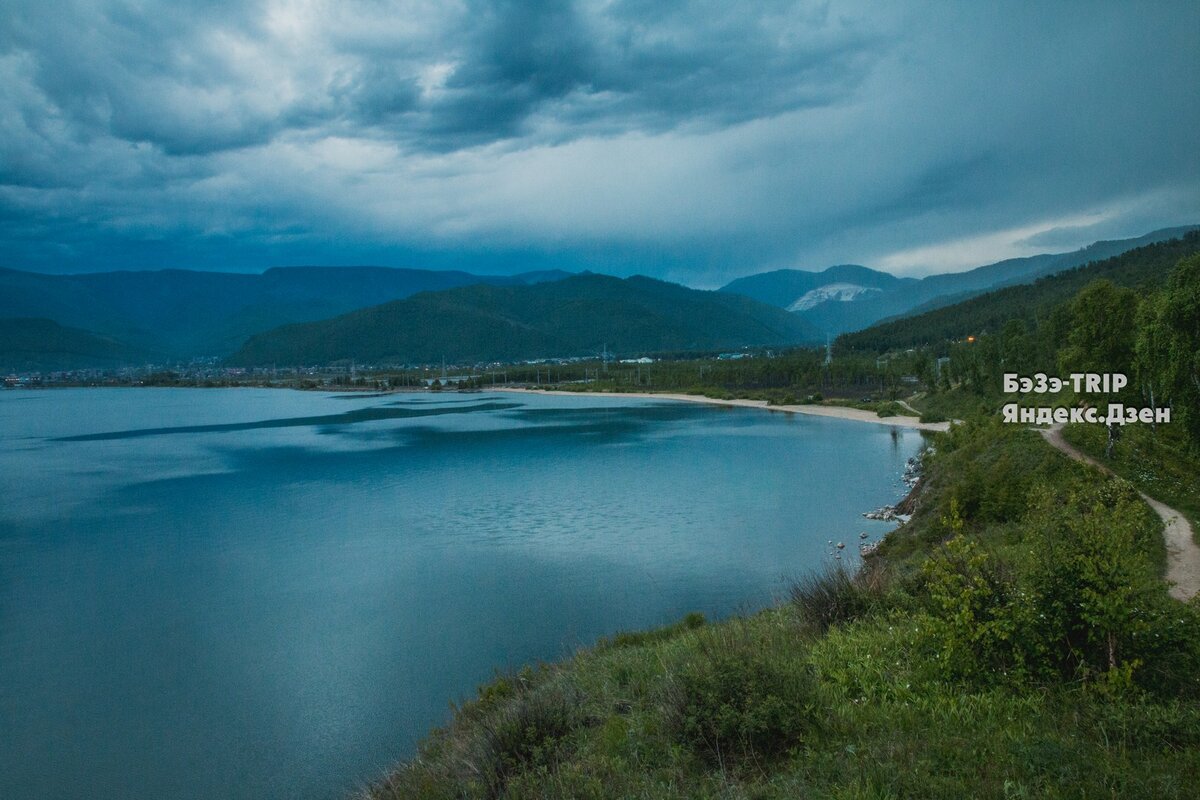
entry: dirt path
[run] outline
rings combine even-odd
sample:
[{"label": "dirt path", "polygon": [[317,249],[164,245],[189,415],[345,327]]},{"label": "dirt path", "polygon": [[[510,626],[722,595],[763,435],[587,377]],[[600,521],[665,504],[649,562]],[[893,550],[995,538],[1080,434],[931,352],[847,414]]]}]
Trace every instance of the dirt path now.
[{"label": "dirt path", "polygon": [[[1169,591],[1172,597],[1185,601],[1200,593],[1200,547],[1195,542],[1190,524],[1181,513],[1139,491],[1142,498],[1164,522],[1164,536],[1167,552],[1167,581],[1172,584]],[[1074,448],[1062,437],[1062,424],[1046,429],[1038,429],[1043,438],[1054,447],[1075,460],[1092,465],[1110,475],[1114,474],[1110,469]]]}]

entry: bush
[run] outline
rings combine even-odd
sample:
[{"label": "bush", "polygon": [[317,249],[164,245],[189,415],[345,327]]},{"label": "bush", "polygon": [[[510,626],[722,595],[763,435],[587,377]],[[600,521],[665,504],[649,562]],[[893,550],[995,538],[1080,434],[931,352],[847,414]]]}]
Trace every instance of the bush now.
[{"label": "bush", "polygon": [[749,636],[743,628],[733,626],[701,640],[696,659],[689,662],[669,681],[666,718],[675,739],[703,758],[722,767],[779,756],[800,745],[812,715],[813,681],[800,649],[793,640],[779,643]]},{"label": "bush", "polygon": [[932,620],[929,634],[937,650],[938,665],[946,678],[977,684],[1020,683],[1041,670],[1043,661],[1041,639],[1036,628],[1036,610],[1028,593],[1018,588],[1014,577],[1004,564],[991,557],[977,544],[957,534],[923,565]]},{"label": "bush", "polygon": [[501,677],[480,689],[480,699],[458,710],[453,726],[437,732],[420,746],[420,756],[392,772],[384,781],[372,787],[367,795],[374,800],[396,800],[414,798],[499,798],[504,796],[510,779],[527,771],[554,768],[566,754],[565,739],[592,722],[582,711],[582,695],[575,685],[558,676],[524,670],[516,675]]},{"label": "bush", "polygon": [[460,757],[469,772],[479,775],[489,797],[500,797],[508,780],[513,775],[532,765],[552,761],[559,742],[583,724],[579,693],[566,684],[557,681],[519,694],[480,721],[474,739]]},{"label": "bush", "polygon": [[865,569],[853,576],[839,563],[836,567],[809,574],[792,585],[789,592],[791,601],[805,627],[815,633],[823,633],[834,625],[842,624],[861,618],[882,605],[886,584],[884,573],[879,569]]},{"label": "bush", "polygon": [[1148,554],[1159,527],[1127,482],[1112,479],[1100,487],[1073,495],[1063,502],[1044,492],[1037,500],[1030,522],[1035,536],[1029,571],[1031,583],[1058,666],[1065,674],[1085,677],[1105,674],[1106,680],[1128,685],[1135,671],[1144,663],[1146,643],[1156,638],[1153,628],[1161,616],[1151,613],[1165,593]]}]

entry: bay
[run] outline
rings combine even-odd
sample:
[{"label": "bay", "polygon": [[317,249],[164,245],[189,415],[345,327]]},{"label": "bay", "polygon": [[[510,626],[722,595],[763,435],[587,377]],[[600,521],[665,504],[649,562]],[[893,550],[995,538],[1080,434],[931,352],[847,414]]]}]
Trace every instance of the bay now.
[{"label": "bay", "polygon": [[920,448],[920,434],[886,426],[659,400],[490,393],[368,395],[245,389],[75,389],[0,392],[0,796],[51,798],[337,798],[384,772],[496,671],[563,657],[615,631],[667,624],[694,610],[714,619],[763,607],[785,595],[789,579],[830,561],[829,540],[846,542],[848,561],[863,530],[875,539],[891,526],[862,519],[861,512],[900,498],[902,464]]}]

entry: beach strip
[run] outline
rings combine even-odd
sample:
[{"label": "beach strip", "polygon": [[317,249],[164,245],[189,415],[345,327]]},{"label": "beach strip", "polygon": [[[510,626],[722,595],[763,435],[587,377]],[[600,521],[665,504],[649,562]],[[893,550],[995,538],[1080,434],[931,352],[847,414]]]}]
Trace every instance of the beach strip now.
[{"label": "beach strip", "polygon": [[769,405],[765,400],[733,399],[719,399],[698,395],[671,393],[639,392],[583,392],[533,389],[510,387],[498,387],[493,391],[564,396],[588,396],[680,401],[722,406],[756,408],[775,411],[850,420],[912,429],[943,432],[949,430],[950,422],[922,422],[917,416],[898,416],[880,417],[873,412],[849,407],[817,405]]}]

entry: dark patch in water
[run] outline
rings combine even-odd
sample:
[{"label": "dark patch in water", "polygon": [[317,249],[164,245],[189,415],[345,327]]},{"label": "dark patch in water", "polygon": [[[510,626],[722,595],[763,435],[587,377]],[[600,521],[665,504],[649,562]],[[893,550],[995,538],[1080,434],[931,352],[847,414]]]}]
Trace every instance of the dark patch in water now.
[{"label": "dark patch in water", "polygon": [[482,398],[478,396],[470,398],[456,399],[445,399],[440,396],[430,396],[427,397],[393,401],[390,405],[416,405],[439,404],[463,404],[479,402]]},{"label": "dark patch in water", "polygon": [[118,431],[63,437],[51,440],[63,442],[101,441],[176,434],[243,431],[248,430],[277,428],[350,425],[363,422],[468,413],[484,411],[501,411],[518,408],[519,403],[491,402],[460,408],[438,408],[422,409],[383,407],[373,407],[336,414],[264,420],[242,423],[164,427]]}]

